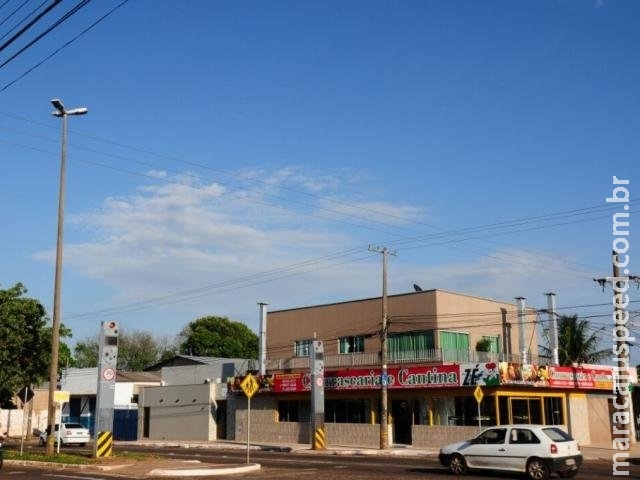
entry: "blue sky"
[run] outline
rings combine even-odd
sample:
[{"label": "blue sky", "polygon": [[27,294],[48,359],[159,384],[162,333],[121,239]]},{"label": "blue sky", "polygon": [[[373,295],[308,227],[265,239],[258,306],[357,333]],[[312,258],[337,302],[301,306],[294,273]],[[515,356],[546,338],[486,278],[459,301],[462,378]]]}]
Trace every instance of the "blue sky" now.
[{"label": "blue sky", "polygon": [[[610,290],[602,291],[592,280],[611,274],[611,217],[616,207],[606,203],[613,175],[629,180],[632,201],[639,172],[640,122],[639,2],[630,1],[324,1],[200,1],[180,2],[137,0],[126,3],[67,46],[63,46],[121,2],[94,2],[0,69],[0,149],[2,161],[3,221],[0,287],[21,283],[52,312],[61,120],[51,116],[50,99],[59,97],[67,107],[87,106],[90,114],[69,119],[62,320],[75,332],[73,342],[97,333],[101,320],[117,319],[126,331],[145,330],[171,338],[191,321],[203,315],[225,315],[257,330],[258,302],[267,302],[272,310],[377,296],[381,293],[381,257],[367,246],[385,246],[398,254],[389,259],[389,294],[413,292],[413,284],[505,300],[526,296],[528,306],[546,308],[545,292],[555,291],[560,313],[580,313],[597,326],[611,322]],[[631,274],[640,273],[634,262],[636,224],[631,203]],[[2,63],[22,46],[20,39],[0,54]],[[64,3],[49,18],[58,18],[69,6]],[[15,1],[0,11],[0,20],[6,17]],[[0,35],[7,34],[11,20],[0,25]]]}]

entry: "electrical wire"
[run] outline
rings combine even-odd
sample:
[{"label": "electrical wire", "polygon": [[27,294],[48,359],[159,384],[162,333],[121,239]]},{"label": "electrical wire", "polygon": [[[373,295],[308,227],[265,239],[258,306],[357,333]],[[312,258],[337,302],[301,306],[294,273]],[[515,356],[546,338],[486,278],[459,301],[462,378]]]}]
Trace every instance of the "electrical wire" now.
[{"label": "electrical wire", "polygon": [[[6,17],[0,22],[0,27],[9,20],[25,6],[30,0],[24,0],[23,3],[18,6]],[[5,34],[0,37],[0,40],[4,39],[8,35],[14,30],[21,24],[26,20],[24,18],[18,22],[14,27],[9,30]],[[32,15],[44,5],[48,0],[44,0],[42,3],[26,16],[27,19]],[[3,6],[7,3],[5,2]]]},{"label": "electrical wire", "polygon": [[[30,21],[8,40],[1,45],[0,46],[0,53],[23,35],[44,17],[48,13],[60,4],[62,0],[53,0],[53,3],[46,8]],[[39,10],[42,5],[47,2],[43,2],[36,8],[30,12],[27,18],[32,15]],[[7,35],[18,27],[19,24],[24,21],[24,19],[8,32],[7,31]],[[5,35],[2,37],[3,39],[6,35]]]},{"label": "electrical wire", "polygon": [[[38,35],[6,60],[0,64],[0,70],[9,63],[26,51],[52,31],[64,23],[71,17],[87,5],[92,0],[82,0],[81,2],[65,14],[51,26],[46,29],[40,34]],[[55,0],[57,5],[61,0]]]},{"label": "electrical wire", "polygon": [[47,56],[24,72],[13,80],[6,84],[0,89],[0,93],[3,92],[20,80],[45,63],[66,48],[72,44],[85,34],[103,21],[130,0],[123,0],[123,1],[95,21],[89,26]]}]

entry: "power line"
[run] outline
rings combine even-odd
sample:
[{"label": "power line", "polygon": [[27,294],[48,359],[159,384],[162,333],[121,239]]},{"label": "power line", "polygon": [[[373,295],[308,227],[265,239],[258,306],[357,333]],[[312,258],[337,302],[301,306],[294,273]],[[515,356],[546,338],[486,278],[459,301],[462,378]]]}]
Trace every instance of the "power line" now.
[{"label": "power line", "polygon": [[127,0],[123,0],[122,2],[113,8],[85,29],[71,39],[55,50],[50,54],[10,82],[6,84],[0,89],[0,93],[6,90],[20,80],[52,58],[65,48],[72,44],[82,36],[104,20],[113,13],[129,1]]},{"label": "power line", "polygon": [[[22,23],[34,13],[42,7],[48,0],[44,0],[41,4],[30,12],[26,17],[21,20],[12,28],[8,30],[5,34],[0,37],[0,40],[3,39],[19,26]],[[6,17],[0,22],[0,27],[10,19],[30,1],[28,0],[24,0],[22,4],[17,7]],[[6,1],[0,8],[5,5],[6,5]]]},{"label": "power line", "polygon": [[[5,66],[23,53],[39,41],[49,33],[62,24],[81,9],[88,4],[92,0],[82,0],[81,2],[65,14],[51,26],[46,29],[40,34],[38,35],[6,60],[0,64],[0,69]],[[55,4],[51,5],[44,13],[47,13],[58,4],[62,0],[54,0]]]}]

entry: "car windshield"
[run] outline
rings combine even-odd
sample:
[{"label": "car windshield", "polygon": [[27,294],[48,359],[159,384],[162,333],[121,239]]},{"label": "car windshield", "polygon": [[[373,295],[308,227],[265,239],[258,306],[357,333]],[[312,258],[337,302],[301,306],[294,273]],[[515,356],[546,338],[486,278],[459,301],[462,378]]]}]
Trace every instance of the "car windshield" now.
[{"label": "car windshield", "polygon": [[573,438],[571,436],[561,429],[556,427],[549,427],[541,429],[552,441],[557,442],[562,442],[573,441]]}]

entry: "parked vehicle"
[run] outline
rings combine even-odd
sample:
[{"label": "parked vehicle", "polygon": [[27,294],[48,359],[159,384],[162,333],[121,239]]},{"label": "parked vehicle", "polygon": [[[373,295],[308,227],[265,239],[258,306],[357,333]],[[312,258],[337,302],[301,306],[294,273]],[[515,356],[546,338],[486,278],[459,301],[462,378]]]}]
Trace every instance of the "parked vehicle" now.
[{"label": "parked vehicle", "polygon": [[480,469],[523,472],[532,480],[547,480],[552,472],[563,478],[570,478],[576,475],[583,459],[578,443],[562,429],[556,426],[530,425],[504,425],[487,428],[474,438],[442,447],[439,453],[439,462],[456,475],[463,475],[470,469]]},{"label": "parked vehicle", "polygon": [[[78,444],[76,445],[85,446],[90,440],[90,434],[89,430],[79,423],[63,423],[61,424],[56,424],[54,434],[55,442],[59,442],[63,445]],[[39,435],[39,443],[42,447],[47,443],[48,431],[51,428],[49,427]]]}]

